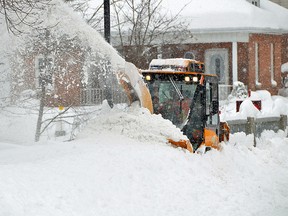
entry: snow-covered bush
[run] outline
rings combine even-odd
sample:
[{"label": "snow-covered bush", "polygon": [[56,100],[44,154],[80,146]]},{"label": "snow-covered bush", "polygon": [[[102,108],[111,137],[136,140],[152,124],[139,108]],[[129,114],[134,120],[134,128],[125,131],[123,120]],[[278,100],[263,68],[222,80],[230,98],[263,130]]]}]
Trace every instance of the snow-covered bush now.
[{"label": "snow-covered bush", "polygon": [[238,81],[233,83],[233,89],[231,93],[228,98],[230,99],[233,98],[244,99],[248,97],[248,92],[244,84],[244,83]]}]

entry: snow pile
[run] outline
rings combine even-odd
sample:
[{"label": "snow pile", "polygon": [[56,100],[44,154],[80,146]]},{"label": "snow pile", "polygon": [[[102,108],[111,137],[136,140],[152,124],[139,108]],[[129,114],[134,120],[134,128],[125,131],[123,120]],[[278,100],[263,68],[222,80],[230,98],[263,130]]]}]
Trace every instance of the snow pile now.
[{"label": "snow pile", "polygon": [[[104,127],[96,128],[95,134],[90,134],[92,128],[88,127],[82,137],[72,142],[50,142],[45,145],[22,146],[10,144],[0,143],[0,192],[0,216],[23,216],[33,215],[50,216],[92,215],[109,216],[144,216],[148,215],[167,216],[179,215],[183,216],[198,215],[206,216],[239,215],[286,216],[288,212],[288,161],[287,157],[288,149],[288,140],[281,134],[267,133],[257,148],[242,144],[254,143],[252,137],[241,134],[232,135],[230,143],[225,144],[221,152],[213,150],[203,155],[191,154],[163,145],[151,145],[151,141],[134,136],[131,140],[129,131],[124,135],[120,135],[106,123],[100,117],[100,121],[105,123]],[[147,120],[140,117],[137,122],[143,127],[145,133],[151,125]],[[135,122],[132,116],[122,114],[122,121],[126,120],[127,124]],[[110,122],[116,122],[120,116],[112,114]]]},{"label": "snow pile", "polygon": [[24,145],[33,141],[34,139],[35,132],[36,128],[37,116],[36,111],[30,110],[26,110],[23,113],[23,110],[18,108],[13,107],[15,108],[9,108],[9,111],[4,111],[0,112],[0,119],[1,117],[0,126],[0,141],[18,144],[24,144]]},{"label": "snow pile", "polygon": [[170,121],[163,119],[161,115],[151,115],[148,109],[143,108],[139,108],[138,103],[133,104],[133,106],[120,109],[116,107],[110,110],[109,106],[104,103],[101,114],[91,121],[87,127],[83,132],[78,135],[78,138],[91,137],[96,137],[103,133],[108,137],[113,136],[119,135],[143,142],[163,144],[163,143],[167,143],[167,139],[173,139],[174,141],[185,140],[189,139]]},{"label": "snow pile", "polygon": [[251,100],[244,100],[242,104],[241,103],[240,108],[239,112],[242,113],[240,114],[246,117],[257,117],[260,113],[260,112],[253,104]]},{"label": "snow pile", "polygon": [[[245,98],[244,96],[239,98],[235,97],[231,97],[226,101],[220,106],[221,113],[220,117],[221,121],[225,121],[239,119],[245,119],[248,117],[259,117],[257,118],[266,117],[277,117],[281,115],[288,115],[288,98],[283,97],[279,96],[272,96],[268,91],[264,90],[257,91],[252,91],[250,97]],[[261,110],[259,110],[253,105],[252,101],[261,101]],[[240,112],[236,112],[236,101],[243,101],[240,106],[239,111]]]},{"label": "snow pile", "polygon": [[[273,215],[284,216],[288,215],[288,157],[288,140],[283,132],[275,133],[266,131],[257,141],[257,148],[253,147],[253,136],[240,133],[231,135],[230,142],[224,143],[221,151],[212,150],[202,155],[192,154],[179,148],[173,148],[167,144],[166,138],[180,139],[184,136],[172,123],[158,115],[152,115],[145,109],[139,108],[137,103],[130,107],[123,105],[118,105],[111,109],[105,102],[99,111],[90,116],[91,121],[78,136],[76,140],[65,142],[55,139],[37,143],[28,140],[30,134],[34,134],[37,114],[22,108],[8,108],[13,114],[8,115],[6,110],[1,110],[0,145],[0,216],[28,216],[32,215],[51,216],[91,215],[110,216],[138,216],[155,215],[160,216],[191,215],[214,216],[231,215],[257,215],[268,216]],[[263,98],[269,99],[268,94],[262,94]],[[14,141],[23,139],[18,143]],[[12,138],[7,139],[8,135]]]}]

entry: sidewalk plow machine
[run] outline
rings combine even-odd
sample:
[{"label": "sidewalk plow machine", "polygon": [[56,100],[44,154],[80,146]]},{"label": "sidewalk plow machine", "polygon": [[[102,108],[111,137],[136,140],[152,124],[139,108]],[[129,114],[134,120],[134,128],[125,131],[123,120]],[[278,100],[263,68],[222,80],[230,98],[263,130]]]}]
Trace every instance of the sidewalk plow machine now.
[{"label": "sidewalk plow machine", "polygon": [[152,113],[157,114],[161,114],[164,119],[168,119],[175,125],[182,130],[183,134],[187,136],[187,140],[177,140],[168,139],[168,142],[175,146],[184,148],[191,152],[206,152],[212,148],[221,150],[221,142],[229,140],[229,128],[226,122],[220,122],[219,113],[218,78],[216,75],[206,73],[204,63],[190,59],[156,59],[152,60],[148,70],[139,70],[131,63],[126,62],[125,71],[122,71],[117,74],[118,79],[128,96],[130,102],[140,101],[141,106],[146,108]]}]

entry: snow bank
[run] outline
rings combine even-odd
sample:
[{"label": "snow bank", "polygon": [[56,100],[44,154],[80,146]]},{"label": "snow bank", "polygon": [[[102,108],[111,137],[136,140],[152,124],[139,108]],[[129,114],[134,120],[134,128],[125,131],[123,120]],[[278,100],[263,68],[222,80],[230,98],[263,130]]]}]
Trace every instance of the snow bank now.
[{"label": "snow bank", "polygon": [[257,116],[260,112],[253,104],[251,100],[244,100],[240,106],[240,110],[239,111],[243,116],[248,117],[257,117]]},{"label": "snow bank", "polygon": [[[9,107],[8,111],[7,109],[1,109],[0,116],[1,121],[0,122],[0,141],[24,145],[34,140],[34,137],[36,129],[37,115],[37,111],[32,109],[31,110],[18,108],[19,107]],[[37,105],[35,103],[35,107],[32,107],[35,109]]]},{"label": "snow bank", "polygon": [[[232,97],[227,101],[223,103],[220,108],[221,112],[220,119],[221,117],[221,121],[233,120],[238,119],[245,119],[248,117],[255,117],[259,118],[264,117],[268,117],[284,115],[288,115],[288,98],[280,96],[272,96],[268,91],[264,90],[257,91],[252,91],[250,97],[244,98],[240,98]],[[261,101],[261,110],[259,111],[252,103],[252,101]],[[243,101],[240,106],[239,112],[236,112],[236,101],[238,100]]]},{"label": "snow bank", "polygon": [[[223,143],[222,151],[212,150],[202,155],[188,153],[179,148],[173,148],[167,144],[166,138],[180,139],[184,136],[172,123],[156,115],[152,115],[145,109],[140,109],[136,103],[131,108],[124,105],[118,105],[111,109],[105,102],[101,109],[89,116],[91,121],[79,135],[76,140],[65,142],[55,139],[49,140],[37,144],[27,138],[34,133],[37,114],[22,108],[9,108],[10,114],[6,111],[0,109],[0,177],[0,216],[29,216],[33,215],[50,216],[69,216],[74,215],[89,216],[93,215],[106,216],[146,216],[150,215],[165,216],[173,216],[177,215],[186,216],[196,215],[207,216],[239,215],[284,216],[288,215],[288,156],[288,141],[284,132],[274,133],[267,130],[257,141],[257,148],[253,147],[253,137],[240,133],[231,135],[230,143]],[[269,97],[265,93],[263,97]]]},{"label": "snow bank", "polygon": [[288,115],[288,99],[283,97],[278,96],[280,97],[275,96],[274,99],[273,107],[272,108],[272,112],[276,115]]},{"label": "snow bank", "polygon": [[151,115],[148,109],[143,108],[139,108],[138,103],[133,104],[133,106],[120,109],[116,107],[111,110],[104,103],[104,107],[106,106],[106,109],[102,107],[102,113],[93,120],[92,120],[84,131],[78,135],[79,139],[86,137],[96,137],[104,133],[107,137],[112,136],[119,135],[133,139],[141,142],[156,143],[163,144],[167,143],[167,139],[172,139],[178,141],[182,139],[186,140],[188,139],[171,121],[163,119],[161,115]]},{"label": "snow bank", "polygon": [[[29,146],[17,146],[0,143],[0,192],[0,215],[21,216],[35,215],[48,216],[95,215],[116,216],[141,216],[154,215],[161,216],[190,215],[215,216],[232,215],[236,216],[251,215],[271,216],[270,215],[286,216],[288,212],[288,186],[287,182],[288,174],[288,140],[281,134],[267,133],[257,148],[242,144],[254,142],[251,137],[240,134],[232,135],[231,142],[224,145],[221,152],[213,150],[204,155],[188,154],[182,151],[162,145],[151,145],[151,140],[129,138],[109,130],[111,124],[106,122],[103,128],[95,128],[98,135],[86,133],[86,137],[80,137],[72,142],[51,142],[47,145]],[[131,117],[126,116],[127,124],[131,123]],[[147,129],[151,124],[147,121],[145,126]]]}]

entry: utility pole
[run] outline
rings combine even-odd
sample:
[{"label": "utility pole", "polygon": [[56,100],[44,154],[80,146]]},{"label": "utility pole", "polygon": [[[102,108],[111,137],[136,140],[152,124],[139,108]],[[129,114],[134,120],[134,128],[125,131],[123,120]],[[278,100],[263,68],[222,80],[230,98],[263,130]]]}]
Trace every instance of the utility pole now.
[{"label": "utility pole", "polygon": [[[106,70],[105,83],[104,96],[108,103],[111,108],[113,107],[113,100],[112,81],[112,75],[113,77],[112,71],[110,66],[108,64],[108,67],[106,67],[107,71]],[[104,35],[105,39],[109,44],[110,42],[111,37],[110,30],[110,0],[104,0]],[[110,62],[109,63],[110,65]]]},{"label": "utility pole", "polygon": [[110,0],[104,0],[104,33],[105,39],[109,44],[110,42],[110,37],[111,39],[110,30]]}]

